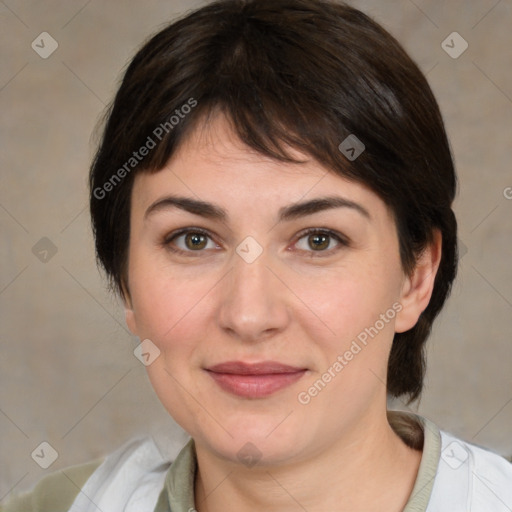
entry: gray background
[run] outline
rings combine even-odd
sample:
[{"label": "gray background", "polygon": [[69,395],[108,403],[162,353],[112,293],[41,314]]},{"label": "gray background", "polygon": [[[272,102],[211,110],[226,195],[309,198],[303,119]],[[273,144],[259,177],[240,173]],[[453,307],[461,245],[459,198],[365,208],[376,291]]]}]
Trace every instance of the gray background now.
[{"label": "gray background", "polygon": [[[0,224],[2,229],[0,292],[1,321],[0,452],[0,499],[12,490],[19,492],[50,471],[105,455],[130,437],[158,431],[180,432],[152,392],[142,364],[132,355],[137,340],[127,332],[118,300],[108,294],[95,265],[87,208],[86,176],[95,143],[90,134],[114,92],[122,70],[140,43],[168,21],[204,2],[188,1],[0,0],[0,28],[2,63],[0,72],[1,158]],[[426,74],[444,114],[460,178],[460,190],[455,205],[463,245],[466,249],[450,301],[436,324],[429,345],[428,383],[418,410],[446,430],[505,455],[512,456],[512,345],[510,337],[512,306],[512,203],[512,174],[510,164],[512,144],[512,1],[369,0],[352,3],[379,21],[398,38]],[[48,441],[59,454],[50,469],[42,470],[30,456],[42,441]],[[440,45],[455,30],[470,44],[467,50],[455,60]],[[45,60],[30,47],[44,30],[58,42],[58,49]],[[38,242],[46,236],[58,250],[53,256],[48,241]]]}]

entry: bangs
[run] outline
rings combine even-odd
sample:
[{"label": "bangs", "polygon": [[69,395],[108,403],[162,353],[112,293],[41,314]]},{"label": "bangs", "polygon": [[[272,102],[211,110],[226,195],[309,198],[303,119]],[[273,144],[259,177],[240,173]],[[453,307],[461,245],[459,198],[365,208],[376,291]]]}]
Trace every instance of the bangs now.
[{"label": "bangs", "polygon": [[[193,97],[198,105],[172,129],[165,133],[158,146],[140,168],[153,171],[163,168],[183,141],[201,124],[209,125],[218,114],[224,115],[241,141],[250,148],[268,157],[285,162],[301,162],[291,156],[285,147],[291,147],[311,156],[327,167],[335,169],[348,177],[358,178],[348,160],[339,152],[338,145],[354,131],[367,140],[365,130],[356,126],[357,108],[362,102],[346,91],[352,87],[347,76],[344,87],[337,86],[341,77],[322,83],[318,78],[331,58],[325,44],[315,52],[316,58],[309,61],[304,60],[306,49],[291,37],[286,39],[283,34],[274,34],[269,28],[259,23],[239,25],[226,26],[225,33],[216,36],[223,42],[215,41],[209,47],[207,56],[210,65],[198,74],[195,66],[189,68],[185,62],[180,70],[187,87],[171,93],[164,87],[152,91],[152,100],[146,108],[168,102],[168,110],[155,113],[156,125],[165,124],[179,108]],[[139,140],[153,131],[148,124],[140,133]],[[176,96],[171,102],[159,95]],[[171,71],[161,71],[168,76]]]}]

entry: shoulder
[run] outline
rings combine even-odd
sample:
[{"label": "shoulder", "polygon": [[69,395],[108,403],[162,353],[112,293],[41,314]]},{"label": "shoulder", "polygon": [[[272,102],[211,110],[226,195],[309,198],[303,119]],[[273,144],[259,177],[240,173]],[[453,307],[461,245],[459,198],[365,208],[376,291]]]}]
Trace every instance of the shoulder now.
[{"label": "shoulder", "polygon": [[51,473],[39,481],[32,490],[23,494],[11,497],[5,504],[0,505],[0,512],[66,512],[74,501],[81,488],[102,462],[102,459],[83,464],[71,466],[55,472]]},{"label": "shoulder", "polygon": [[[476,512],[496,512],[512,510],[512,464],[504,458],[489,450],[462,440],[446,432],[441,431],[441,438],[442,444],[438,470],[433,489],[431,503],[428,510],[449,510],[453,512],[470,510]],[[443,508],[436,508],[437,504],[442,504]]]},{"label": "shoulder", "polygon": [[87,464],[74,466],[52,473],[41,480],[30,492],[9,499],[5,505],[0,505],[0,512],[61,512],[89,510],[91,501],[95,505],[94,510],[110,510],[113,502],[121,510],[136,504],[140,510],[153,510],[164,484],[165,475],[176,455],[181,450],[180,439],[157,438],[151,437],[132,439],[104,458]]}]

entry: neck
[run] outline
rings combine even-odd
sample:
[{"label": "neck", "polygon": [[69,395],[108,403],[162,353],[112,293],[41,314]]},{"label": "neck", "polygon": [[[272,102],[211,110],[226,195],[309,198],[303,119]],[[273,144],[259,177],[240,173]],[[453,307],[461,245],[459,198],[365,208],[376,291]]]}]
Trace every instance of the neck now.
[{"label": "neck", "polygon": [[311,512],[334,510],[338,512],[361,512],[369,510],[383,510],[391,512],[400,512],[405,507],[415,482],[421,458],[421,452],[408,447],[391,428],[384,414],[379,414],[379,424],[373,416],[368,418],[351,431],[346,432],[326,449],[292,464],[248,468],[239,464],[219,458],[201,446],[196,446],[198,468],[195,486],[196,512],[223,512],[228,509],[240,512],[252,512],[263,510],[270,512],[295,512],[302,509]]}]

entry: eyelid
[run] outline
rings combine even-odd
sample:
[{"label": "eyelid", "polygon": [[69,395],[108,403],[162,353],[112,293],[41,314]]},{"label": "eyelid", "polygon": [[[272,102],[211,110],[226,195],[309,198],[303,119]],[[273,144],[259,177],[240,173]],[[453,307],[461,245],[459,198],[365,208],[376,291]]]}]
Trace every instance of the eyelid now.
[{"label": "eyelid", "polygon": [[299,249],[299,251],[309,253],[309,257],[325,257],[329,256],[335,252],[339,251],[343,247],[349,247],[351,244],[350,240],[344,235],[334,230],[327,228],[308,228],[296,234],[296,240],[294,243],[294,245],[300,240],[306,236],[313,234],[323,234],[328,236],[334,239],[338,242],[338,246],[328,250],[320,251],[306,251]]},{"label": "eyelid", "polygon": [[174,231],[164,236],[163,242],[168,243],[179,236],[184,234],[188,234],[189,232],[198,233],[202,234],[211,238],[212,238],[211,234],[207,229],[191,226],[189,227],[181,228]]},{"label": "eyelid", "polygon": [[207,230],[203,228],[195,227],[192,226],[179,229],[163,237],[161,244],[163,247],[173,252],[181,254],[194,255],[194,253],[200,254],[205,251],[203,250],[194,251],[190,250],[184,250],[176,247],[172,247],[172,243],[175,239],[180,237],[189,233],[195,233],[204,235],[216,244],[219,245],[215,240],[211,233]]}]

